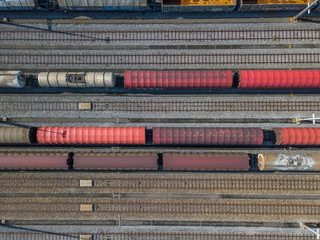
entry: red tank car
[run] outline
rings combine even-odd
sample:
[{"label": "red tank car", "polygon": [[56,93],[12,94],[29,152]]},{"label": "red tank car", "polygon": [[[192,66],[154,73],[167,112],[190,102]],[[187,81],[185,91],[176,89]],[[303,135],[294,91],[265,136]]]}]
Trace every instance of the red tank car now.
[{"label": "red tank car", "polygon": [[149,88],[179,89],[180,88],[207,89],[222,88],[231,88],[233,84],[233,76],[231,71],[125,71],[124,76],[124,86],[126,89]]},{"label": "red tank car", "polygon": [[216,145],[261,145],[263,142],[263,132],[261,128],[199,128],[189,127],[185,128],[181,127],[154,127],[153,130],[153,144],[193,144]]},{"label": "red tank car", "polygon": [[37,139],[38,143],[43,144],[145,144],[145,127],[39,127],[37,131]]},{"label": "red tank car", "polygon": [[240,77],[240,83],[239,88],[242,89],[297,89],[320,88],[320,70],[249,70],[247,71],[239,71]]},{"label": "red tank car", "polygon": [[320,128],[274,128],[274,131],[276,135],[276,144],[279,145],[320,145]]}]

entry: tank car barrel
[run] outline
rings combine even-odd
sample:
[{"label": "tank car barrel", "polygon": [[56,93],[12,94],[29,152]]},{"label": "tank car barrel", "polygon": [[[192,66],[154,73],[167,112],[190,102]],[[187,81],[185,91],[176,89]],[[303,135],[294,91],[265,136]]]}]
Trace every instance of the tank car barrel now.
[{"label": "tank car barrel", "polygon": [[145,135],[145,127],[39,127],[37,131],[37,139],[38,143],[43,144],[145,144],[146,140]]},{"label": "tank car barrel", "polygon": [[276,137],[276,145],[291,145],[295,146],[304,145],[320,145],[320,128],[275,128],[272,130],[274,130]]},{"label": "tank car barrel", "polygon": [[125,71],[124,76],[124,88],[134,89],[141,88],[154,88],[175,89],[184,88],[191,89],[195,88],[198,89],[231,88],[233,83],[233,77],[232,72],[227,70],[228,71]]},{"label": "tank car barrel", "polygon": [[24,74],[20,71],[0,71],[0,87],[3,88],[21,88],[25,87],[26,83],[26,79]]},{"label": "tank car barrel", "polygon": [[14,127],[0,127],[0,144],[29,144],[31,143],[30,138],[30,129],[32,128]]},{"label": "tank car barrel", "polygon": [[291,154],[274,154],[264,153],[258,155],[258,166],[261,171],[320,171],[320,154],[295,154],[297,155]]},{"label": "tank car barrel", "polygon": [[115,87],[115,83],[116,83],[114,74],[111,72],[42,72],[38,74],[38,82],[40,87],[58,87],[83,88],[87,87],[106,88],[110,88]]}]

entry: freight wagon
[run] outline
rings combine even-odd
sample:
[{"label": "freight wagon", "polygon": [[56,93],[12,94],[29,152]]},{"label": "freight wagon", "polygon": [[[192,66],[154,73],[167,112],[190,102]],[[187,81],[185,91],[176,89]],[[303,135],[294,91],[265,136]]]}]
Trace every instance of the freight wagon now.
[{"label": "freight wagon", "polygon": [[320,154],[307,154],[303,153],[293,154],[281,153],[277,154],[267,153],[255,153],[251,154],[241,153],[190,153],[182,152],[178,153],[162,152],[158,152],[144,153],[140,152],[122,153],[96,153],[58,152],[54,153],[48,152],[0,152],[0,170],[96,170],[100,170],[117,171],[121,170],[156,171],[320,171]]},{"label": "freight wagon", "polygon": [[51,10],[76,10],[80,11],[85,10],[110,10],[117,11],[115,10],[130,11],[137,11],[146,10],[148,7],[147,0],[0,0],[0,10],[44,10],[42,9]]},{"label": "freight wagon", "polygon": [[[284,11],[301,10],[305,8],[315,0],[153,0],[149,1],[145,0],[0,0],[0,10],[45,10],[82,11],[86,10],[95,11],[107,10],[112,11],[151,11],[174,12],[217,12],[248,11],[276,11],[274,10]],[[240,6],[237,11],[236,6]]]},{"label": "freight wagon", "polygon": [[174,90],[179,90],[190,91],[198,89],[206,90],[223,89],[256,90],[307,89],[316,89],[320,90],[320,70],[242,70],[233,73],[229,70],[221,71],[216,70],[208,71],[200,71],[196,70],[192,71],[133,71],[128,70],[124,72],[123,78],[119,76],[117,78],[113,72],[42,72],[38,74],[35,81],[27,81],[27,77],[20,71],[0,71],[0,88],[23,88],[27,86],[38,89],[45,88],[59,88],[63,89],[72,88],[101,88],[116,89],[123,91],[131,91],[129,92],[148,90],[163,90],[167,91]]}]

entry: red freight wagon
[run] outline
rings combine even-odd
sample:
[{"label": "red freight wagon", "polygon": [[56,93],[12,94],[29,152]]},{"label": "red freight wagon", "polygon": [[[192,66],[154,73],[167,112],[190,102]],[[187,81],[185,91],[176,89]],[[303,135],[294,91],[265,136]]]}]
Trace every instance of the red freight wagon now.
[{"label": "red freight wagon", "polygon": [[249,70],[247,71],[240,71],[240,84],[239,88],[244,89],[286,89],[309,88],[320,88],[320,70]]},{"label": "red freight wagon", "polygon": [[40,127],[37,131],[37,137],[38,143],[43,144],[145,144],[145,127]]},{"label": "red freight wagon", "polygon": [[260,128],[197,128],[189,127],[185,128],[179,127],[154,127],[153,130],[153,144],[195,144],[218,145],[261,145],[263,142],[263,130]]},{"label": "red freight wagon", "polygon": [[199,89],[210,88],[231,88],[233,83],[233,77],[231,71],[125,71],[124,76],[124,87],[133,89],[140,88],[163,88],[167,89],[190,88],[195,88]]},{"label": "red freight wagon", "polygon": [[276,128],[274,129],[276,136],[276,144],[279,145],[320,145],[320,128]]},{"label": "red freight wagon", "polygon": [[156,153],[97,153],[76,153],[74,157],[74,163],[73,167],[77,170],[88,169],[94,169],[117,170],[127,170],[131,169],[142,170],[157,170],[158,168],[157,161],[158,157]]},{"label": "red freight wagon", "polygon": [[224,170],[247,171],[250,167],[249,162],[250,158],[249,158],[248,154],[232,154],[210,153],[201,154],[189,153],[163,153],[163,169],[166,170]]},{"label": "red freight wagon", "polygon": [[52,169],[67,170],[68,167],[66,162],[68,158],[68,153],[0,153],[0,169]]}]

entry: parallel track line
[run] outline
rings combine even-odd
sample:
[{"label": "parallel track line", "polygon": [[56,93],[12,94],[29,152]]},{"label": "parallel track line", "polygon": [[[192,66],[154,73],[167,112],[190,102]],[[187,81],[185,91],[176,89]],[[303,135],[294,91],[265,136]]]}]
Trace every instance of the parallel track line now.
[{"label": "parallel track line", "polygon": [[[136,219],[150,217],[171,220],[175,220],[181,217],[192,219],[197,216],[202,219],[208,219],[213,217],[224,216],[228,218],[235,216],[245,219],[249,217],[268,216],[272,218],[278,216],[286,218],[293,217],[304,218],[309,220],[318,218],[320,211],[320,206],[319,201],[307,200],[302,201],[294,200],[268,200],[236,199],[201,200],[197,199],[153,199],[149,198],[143,199],[105,199],[95,198],[93,199],[82,199],[87,204],[94,204],[94,211],[89,213],[93,216],[98,214],[100,218],[104,218],[106,215],[113,219],[119,216],[119,214],[130,218],[134,217]],[[43,198],[37,198],[12,199],[5,199],[0,206],[0,210],[4,216],[11,214],[15,216],[23,214],[24,217],[40,216],[44,214],[45,218],[49,217],[53,214],[56,216],[71,216],[68,214],[74,214],[87,216],[88,212],[80,212],[80,203],[76,203],[77,200],[65,198],[61,199],[47,200]]]},{"label": "parallel track line", "polygon": [[[132,113],[153,112],[215,112],[290,112],[308,112],[313,111],[317,112],[320,111],[320,101],[312,100],[314,101],[296,101],[278,100],[269,101],[247,100],[245,102],[228,100],[200,100],[196,102],[192,101],[165,100],[157,100],[153,99],[147,100],[134,100],[130,99],[130,101],[99,102],[95,101],[91,102],[93,107],[92,107],[91,111],[98,112],[104,111],[111,112],[128,112]],[[79,102],[8,102],[4,101],[0,103],[0,111],[10,111],[12,110],[21,112],[30,111],[79,111],[78,106]]]},{"label": "parallel track line", "polygon": [[3,65],[11,64],[44,65],[57,65],[61,66],[66,65],[88,65],[92,66],[97,65],[106,65],[129,66],[133,65],[144,66],[159,66],[163,65],[178,66],[183,65],[190,66],[194,66],[198,64],[205,65],[228,65],[276,64],[320,64],[320,53],[315,52],[311,53],[194,53],[190,52],[180,53],[125,53],[120,54],[118,53],[113,54],[109,53],[104,54],[98,53],[77,53],[77,52],[68,54],[58,53],[37,54],[33,53],[8,53],[0,54],[0,64]]},{"label": "parallel track line", "polygon": [[274,29],[268,28],[266,29],[249,29],[219,30],[215,29],[193,30],[133,30],[125,31],[117,30],[95,31],[83,30],[85,31],[59,31],[37,30],[5,30],[0,32],[0,40],[5,41],[21,42],[32,41],[46,42],[55,41],[68,41],[91,42],[105,42],[112,43],[123,42],[142,41],[140,42],[149,41],[210,41],[278,41],[276,42],[287,40],[312,41],[320,39],[320,29],[316,28],[308,29]]},{"label": "parallel track line", "polygon": [[[140,240],[153,240],[157,239],[166,240],[185,239],[192,240],[211,240],[215,239],[236,240],[258,240],[256,239],[265,240],[281,240],[285,239],[288,240],[292,239],[299,240],[311,240],[315,239],[313,235],[304,233],[299,234],[291,233],[286,234],[284,233],[248,233],[238,233],[226,232],[222,233],[216,232],[205,233],[197,232],[159,231],[123,231],[119,232],[110,230],[111,231],[100,233],[93,233],[93,239],[98,240],[127,240],[131,239]],[[10,232],[6,233],[0,233],[0,239],[12,240],[16,239],[33,240],[45,239],[56,240],[71,240],[78,239],[79,235],[78,233],[59,232],[55,233],[41,233],[19,232]]]},{"label": "parallel track line", "polygon": [[[113,176],[102,178],[94,177],[95,186],[89,190],[94,192],[127,193],[137,192],[152,193],[164,193],[168,192],[179,193],[191,192],[200,193],[227,193],[260,193],[264,192],[281,194],[290,192],[309,193],[318,194],[320,190],[320,179],[316,176],[286,176],[278,175],[266,176],[262,174],[251,175],[238,175],[234,178],[231,174],[227,176],[193,177],[182,176],[178,177],[168,177],[164,174],[152,176],[143,176],[139,177],[133,176]],[[81,190],[79,186],[79,179],[44,177],[39,178],[35,177],[16,177],[9,180],[6,176],[5,178],[0,178],[0,189],[4,192],[26,192],[35,190],[45,192],[49,189],[53,190],[66,191],[70,188]]]}]

